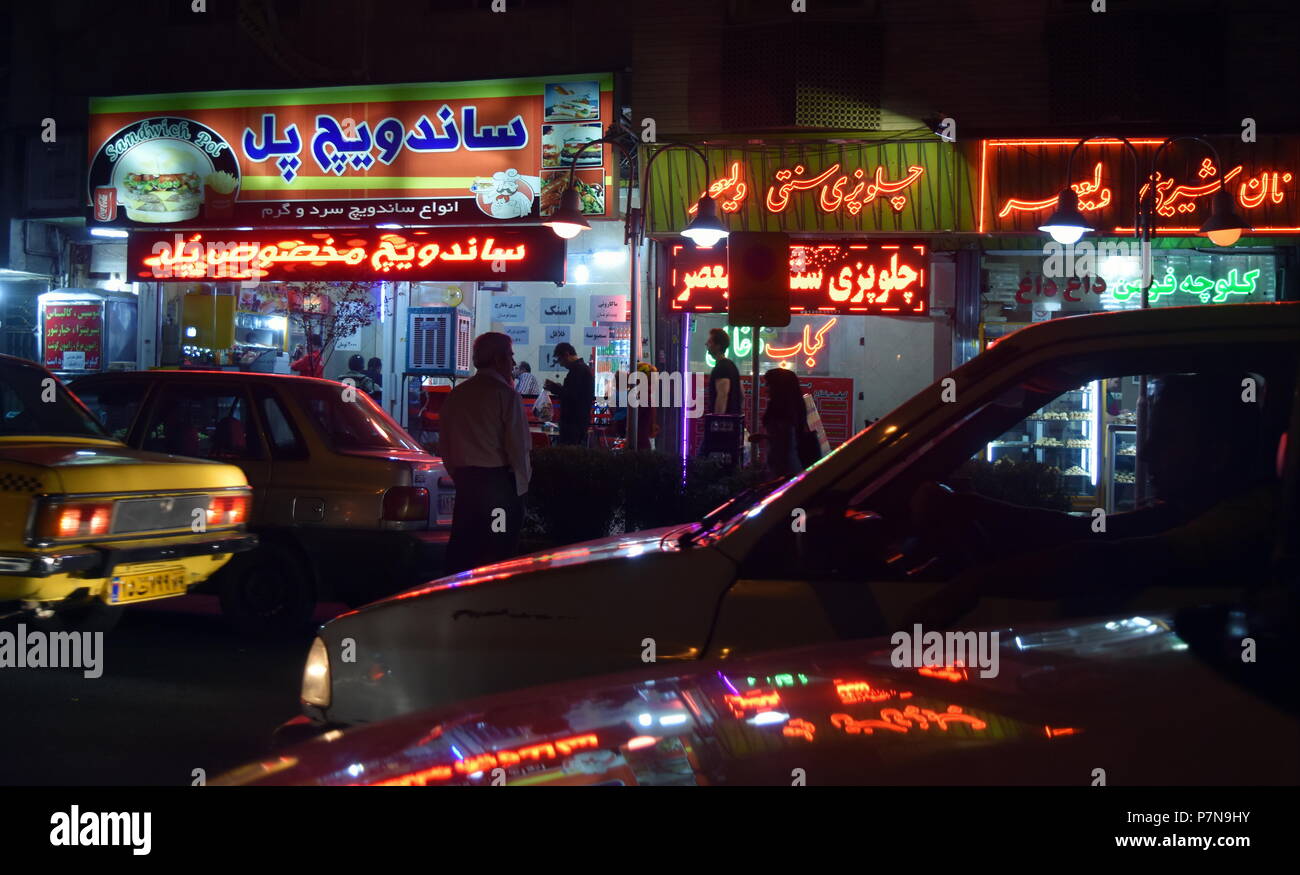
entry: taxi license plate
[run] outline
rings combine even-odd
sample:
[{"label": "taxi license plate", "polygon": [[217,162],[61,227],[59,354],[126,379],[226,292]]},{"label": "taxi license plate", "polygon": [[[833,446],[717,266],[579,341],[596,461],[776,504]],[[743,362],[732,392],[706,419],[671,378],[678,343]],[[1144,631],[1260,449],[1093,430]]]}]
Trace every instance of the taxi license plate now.
[{"label": "taxi license plate", "polygon": [[453,514],[455,494],[440,494],[438,497],[438,516],[441,517],[449,516]]},{"label": "taxi license plate", "polygon": [[187,576],[184,568],[173,568],[141,573],[117,576],[111,579],[107,600],[111,604],[118,604],[156,599],[186,594],[187,588],[186,582]]}]

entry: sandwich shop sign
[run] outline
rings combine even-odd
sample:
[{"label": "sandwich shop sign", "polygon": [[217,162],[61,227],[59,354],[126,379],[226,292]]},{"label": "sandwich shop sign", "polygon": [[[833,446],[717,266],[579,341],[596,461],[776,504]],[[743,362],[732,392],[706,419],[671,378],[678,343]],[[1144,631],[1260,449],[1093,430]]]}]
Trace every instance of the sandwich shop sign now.
[{"label": "sandwich shop sign", "polygon": [[[557,197],[571,155],[585,143],[599,138],[613,117],[612,75],[597,74],[467,82],[324,88],[289,91],[243,91],[96,98],[90,104],[87,204],[89,225],[182,228],[249,226],[331,227],[366,225],[492,224],[502,220],[537,220]],[[577,174],[585,192],[584,211],[600,217],[608,212],[604,193],[611,168],[608,145],[585,151]]]}]

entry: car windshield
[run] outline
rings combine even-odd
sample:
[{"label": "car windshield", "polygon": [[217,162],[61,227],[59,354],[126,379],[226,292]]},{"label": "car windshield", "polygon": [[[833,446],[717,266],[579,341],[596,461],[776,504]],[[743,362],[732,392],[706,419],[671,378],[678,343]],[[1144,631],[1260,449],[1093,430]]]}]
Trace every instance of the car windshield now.
[{"label": "car windshield", "polygon": [[111,439],[94,418],[64,386],[43,369],[30,363],[0,358],[0,437],[23,436],[68,436],[98,439]]},{"label": "car windshield", "polygon": [[423,451],[423,447],[363,392],[355,392],[355,400],[345,401],[342,396],[343,385],[336,388],[316,383],[303,383],[294,385],[294,394],[306,408],[313,423],[325,439],[337,450],[392,450]]},{"label": "car windshield", "polygon": [[730,520],[747,511],[781,486],[789,482],[791,477],[778,477],[749,487],[745,489],[711,511],[698,521],[699,528],[693,529],[680,538],[680,543],[684,545],[692,542],[696,538],[721,522]]}]

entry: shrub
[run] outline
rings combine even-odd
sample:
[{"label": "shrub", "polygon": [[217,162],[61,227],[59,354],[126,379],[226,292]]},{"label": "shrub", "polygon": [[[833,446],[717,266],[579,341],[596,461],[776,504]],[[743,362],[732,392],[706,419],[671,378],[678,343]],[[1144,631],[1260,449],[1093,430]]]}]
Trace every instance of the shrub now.
[{"label": "shrub", "polygon": [[532,451],[533,471],[526,507],[524,534],[560,544],[603,537],[614,531],[632,531],[696,521],[745,489],[771,478],[761,469],[743,469],[729,473],[718,461],[690,458],[684,468],[676,457],[652,450],[616,453],[582,447],[552,447]]},{"label": "shrub", "polygon": [[531,456],[533,469],[526,506],[547,538],[558,543],[569,543],[600,538],[608,535],[620,500],[621,489],[616,474],[613,454],[574,445],[534,449]]}]

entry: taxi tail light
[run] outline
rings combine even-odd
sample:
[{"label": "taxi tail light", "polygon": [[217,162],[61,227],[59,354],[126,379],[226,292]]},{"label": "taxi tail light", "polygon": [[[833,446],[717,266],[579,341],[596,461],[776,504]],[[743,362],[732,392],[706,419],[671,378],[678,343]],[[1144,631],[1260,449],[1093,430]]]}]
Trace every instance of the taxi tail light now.
[{"label": "taxi tail light", "polygon": [[44,505],[39,513],[36,533],[41,539],[56,540],[101,536],[110,533],[113,507],[112,501],[92,501],[88,502],[74,502]]},{"label": "taxi tail light", "polygon": [[228,495],[215,495],[210,498],[207,514],[209,526],[221,526],[242,525],[247,523],[249,512],[250,496],[246,494],[230,494]]},{"label": "taxi tail light", "polygon": [[389,488],[384,496],[382,519],[386,521],[419,521],[428,520],[430,501],[428,489],[423,487],[398,486]]}]

